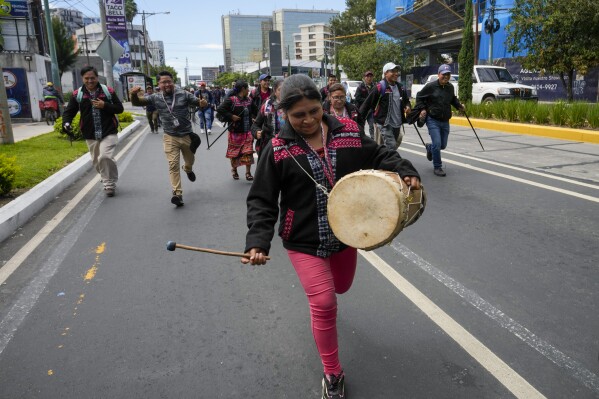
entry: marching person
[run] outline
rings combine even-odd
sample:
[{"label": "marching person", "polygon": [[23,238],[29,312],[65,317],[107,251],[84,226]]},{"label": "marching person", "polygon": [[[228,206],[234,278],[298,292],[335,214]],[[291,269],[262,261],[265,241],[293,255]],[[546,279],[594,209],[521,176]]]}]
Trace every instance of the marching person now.
[{"label": "marching person", "polygon": [[45,100],[52,100],[56,101],[57,115],[59,118],[61,114],[59,104],[64,106],[64,100],[62,96],[54,86],[52,82],[47,82],[46,86],[43,89],[43,96]]},{"label": "marching person", "polygon": [[337,295],[346,292],[352,285],[357,263],[357,250],[340,243],[330,228],[327,215],[327,195],[320,189],[324,187],[329,191],[343,176],[361,169],[380,169],[397,172],[406,183],[415,189],[420,187],[419,175],[410,162],[401,158],[397,151],[392,151],[362,134],[354,121],[347,119],[340,120],[323,112],[320,93],[312,80],[304,75],[293,75],[285,80],[282,86],[279,106],[286,121],[277,138],[273,138],[265,147],[257,168],[256,177],[247,198],[247,220],[246,253],[250,257],[241,259],[242,264],[262,265],[266,262],[280,209],[279,232],[291,262],[306,293],[310,309],[312,331],[324,370],[322,398],[345,398],[345,375],[339,360],[336,318],[337,312]]},{"label": "marching person", "polygon": [[428,160],[433,162],[434,174],[442,177],[447,175],[442,166],[441,153],[447,146],[450,129],[449,120],[452,116],[451,105],[464,112],[465,108],[459,101],[455,94],[453,85],[449,83],[451,75],[451,69],[449,65],[443,63],[438,70],[438,80],[426,84],[422,90],[417,95],[415,108],[421,106],[425,108],[420,112],[420,120],[426,119],[426,123],[432,143],[427,143],[426,146]]},{"label": "marching person", "polygon": [[213,122],[213,109],[215,105],[213,94],[206,87],[206,83],[201,81],[200,87],[195,93],[195,97],[198,97],[207,101],[207,105],[204,107],[199,107],[197,114],[200,120],[200,124],[201,130],[205,128],[207,133],[211,135],[211,130]]},{"label": "marching person", "polygon": [[277,136],[284,121],[282,117],[282,111],[277,108],[280,100],[280,93],[282,80],[278,80],[274,82],[272,89],[273,93],[271,96],[262,106],[255,121],[252,126],[252,134],[256,141],[255,147],[259,161],[262,150],[267,142],[269,142],[272,138]]},{"label": "marching person", "polygon": [[98,80],[98,71],[93,66],[85,66],[81,71],[83,86],[73,92],[62,118],[63,130],[72,137],[72,122],[77,113],[80,112],[80,129],[88,147],[94,167],[101,177],[105,195],[109,197],[114,197],[118,178],[118,170],[114,154],[118,140],[118,120],[116,116],[124,111],[123,105],[112,88],[100,84]]},{"label": "marching person", "polygon": [[222,121],[229,122],[228,137],[228,144],[226,156],[231,160],[231,171],[233,179],[238,180],[239,176],[237,170],[239,166],[246,166],[246,171],[245,177],[247,181],[252,181],[251,166],[254,162],[253,153],[253,137],[251,132],[252,120],[252,115],[256,114],[255,105],[250,97],[248,97],[249,91],[248,83],[242,80],[238,80],[233,87],[231,95],[225,99],[217,109],[217,114],[219,114]]},{"label": "marching person", "polygon": [[[149,125],[151,129],[151,133],[155,133],[158,134],[158,111],[154,105],[148,104],[145,108],[148,121]],[[149,96],[153,94],[153,86],[147,86],[145,96]]]},{"label": "marching person", "polygon": [[160,93],[139,97],[141,87],[137,86],[133,87],[130,92],[132,104],[136,106],[154,105],[159,112],[164,132],[163,139],[164,150],[169,166],[169,175],[172,192],[171,203],[179,207],[184,205],[182,186],[180,176],[180,157],[183,156],[184,164],[182,168],[191,182],[197,180],[193,168],[195,159],[194,150],[190,146],[192,142],[191,134],[193,133],[189,110],[189,106],[206,106],[206,101],[196,97],[192,93],[175,87],[172,74],[167,71],[161,71],[157,76]]},{"label": "marching person", "polygon": [[[358,87],[355,94],[354,98],[355,106],[359,109],[366,99],[368,95],[374,86],[373,81],[373,75],[372,71],[366,71],[363,76],[363,80]],[[371,138],[374,139],[374,121],[372,111],[369,111],[366,117],[366,121],[369,126],[369,133]]]},{"label": "marching person", "polygon": [[398,148],[401,144],[404,134],[401,130],[401,125],[405,121],[404,112],[409,113],[411,109],[409,98],[406,91],[398,81],[399,71],[399,66],[390,62],[383,67],[383,79],[373,87],[361,107],[359,112],[365,120],[369,112],[373,112],[374,121],[381,133],[385,145],[389,148],[394,150]]},{"label": "marching person", "polygon": [[[270,87],[271,76],[267,74],[261,74],[259,77],[259,87],[251,91],[250,97],[253,102],[255,110],[259,110],[264,102],[268,100],[271,96],[273,91]],[[258,116],[257,115],[252,115],[253,120]]]},{"label": "marching person", "polygon": [[320,91],[321,97],[321,101],[323,101],[324,102],[327,98],[329,94],[329,87],[338,82],[337,81],[336,75],[332,74],[329,74],[327,82],[327,86],[323,87]]},{"label": "marching person", "polygon": [[323,102],[323,111],[328,114],[332,115],[339,119],[344,118],[352,119],[359,127],[361,132],[364,133],[364,120],[359,113],[355,105],[346,101],[346,91],[344,86],[339,83],[334,83],[329,89],[329,94],[328,99]]}]

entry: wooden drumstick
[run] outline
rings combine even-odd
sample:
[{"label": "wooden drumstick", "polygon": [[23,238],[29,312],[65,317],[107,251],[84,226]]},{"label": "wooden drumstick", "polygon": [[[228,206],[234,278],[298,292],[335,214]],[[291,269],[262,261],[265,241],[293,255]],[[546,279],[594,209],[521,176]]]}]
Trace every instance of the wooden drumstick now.
[{"label": "wooden drumstick", "polygon": [[[173,251],[177,248],[194,251],[210,253],[219,255],[239,257],[250,259],[250,255],[243,253],[232,252],[222,251],[210,249],[196,247],[179,244],[173,241],[168,241],[166,247],[168,251]],[[268,256],[264,259],[269,260],[272,259]]]}]

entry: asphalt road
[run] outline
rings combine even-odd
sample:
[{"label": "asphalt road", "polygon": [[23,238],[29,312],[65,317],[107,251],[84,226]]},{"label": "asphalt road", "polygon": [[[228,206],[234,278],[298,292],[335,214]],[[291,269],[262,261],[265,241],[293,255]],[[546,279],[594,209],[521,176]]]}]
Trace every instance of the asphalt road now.
[{"label": "asphalt road", "polygon": [[[230,251],[243,251],[245,232],[245,198],[251,183],[231,179],[225,152],[226,136],[207,151],[205,140],[197,154],[195,184],[183,179],[185,207],[171,206],[167,167],[159,135],[151,135],[145,127],[120,146],[120,180],[116,198],[104,198],[95,173],[89,173],[1,246],[0,259],[8,261],[77,194],[91,189],[0,288],[0,398],[319,398],[321,368],[310,329],[307,301],[278,237],[273,240],[272,261],[263,267],[242,266],[238,259],[181,250],[166,252],[166,241]],[[349,398],[599,398],[599,190],[599,146],[479,130],[486,151],[482,151],[470,130],[454,127],[444,159],[448,175],[444,178],[434,176],[418,137],[410,128],[399,153],[414,162],[426,187],[429,202],[423,217],[387,246],[361,256],[353,288],[339,298],[340,357],[345,370]]]}]

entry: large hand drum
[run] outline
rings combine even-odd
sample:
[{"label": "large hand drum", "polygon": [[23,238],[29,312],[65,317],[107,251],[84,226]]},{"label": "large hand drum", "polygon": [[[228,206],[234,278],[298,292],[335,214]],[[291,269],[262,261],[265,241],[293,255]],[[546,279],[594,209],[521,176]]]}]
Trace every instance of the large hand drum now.
[{"label": "large hand drum", "polygon": [[363,170],[347,175],[338,181],[330,193],[328,204],[328,216],[329,224],[337,238],[346,245],[359,249],[370,250],[383,246],[393,240],[403,229],[416,221],[423,212],[426,204],[426,196],[423,189],[411,190],[396,173],[376,170]]}]

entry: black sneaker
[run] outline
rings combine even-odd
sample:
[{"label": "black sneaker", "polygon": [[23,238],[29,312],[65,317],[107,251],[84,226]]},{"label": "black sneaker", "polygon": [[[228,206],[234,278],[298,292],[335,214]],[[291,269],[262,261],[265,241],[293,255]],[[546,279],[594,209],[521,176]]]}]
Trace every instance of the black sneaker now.
[{"label": "black sneaker", "polygon": [[192,171],[188,172],[186,172],[187,176],[191,182],[195,182],[196,180],[196,176],[194,172]]},{"label": "black sneaker", "polygon": [[178,207],[180,207],[184,205],[181,195],[173,195],[171,199],[171,203],[177,206]]},{"label": "black sneaker", "polygon": [[446,175],[445,171],[441,168],[435,168],[434,170],[434,174],[438,176],[446,176]]},{"label": "black sneaker", "polygon": [[432,161],[433,158],[432,157],[431,145],[432,144],[428,143],[424,146],[426,146],[426,156],[428,161]]},{"label": "black sneaker", "polygon": [[346,398],[344,386],[344,375],[343,370],[340,375],[336,376],[331,374],[330,376],[325,375],[323,376],[322,385],[322,399],[342,399]]},{"label": "black sneaker", "polygon": [[115,189],[113,188],[104,188],[104,190],[106,197],[114,197],[115,193]]}]

